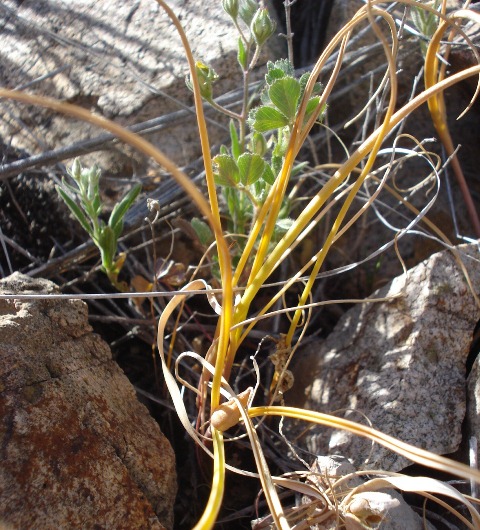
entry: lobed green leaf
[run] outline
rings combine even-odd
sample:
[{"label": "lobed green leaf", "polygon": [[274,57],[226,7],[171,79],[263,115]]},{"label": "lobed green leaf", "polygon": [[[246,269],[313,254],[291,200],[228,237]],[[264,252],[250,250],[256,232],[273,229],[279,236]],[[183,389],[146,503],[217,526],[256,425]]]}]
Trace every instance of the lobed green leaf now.
[{"label": "lobed green leaf", "polygon": [[277,109],[288,118],[289,122],[294,121],[301,91],[301,87],[299,81],[292,77],[286,77],[277,80],[272,84],[268,92],[270,99]]},{"label": "lobed green leaf", "polygon": [[262,176],[262,178],[267,184],[272,185],[275,181],[275,175],[272,169],[269,164],[265,163],[265,167],[264,172]]}]

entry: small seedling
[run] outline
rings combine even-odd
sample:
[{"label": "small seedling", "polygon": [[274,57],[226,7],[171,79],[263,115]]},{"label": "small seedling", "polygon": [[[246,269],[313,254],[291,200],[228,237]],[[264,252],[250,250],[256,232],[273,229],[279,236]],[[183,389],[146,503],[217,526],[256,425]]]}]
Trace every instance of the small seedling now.
[{"label": "small seedling", "polygon": [[113,285],[123,292],[127,288],[118,280],[118,276],[125,260],[125,254],[117,254],[117,243],[123,229],[125,215],[141,191],[141,184],[137,183],[132,188],[114,207],[106,224],[99,216],[105,208],[100,196],[99,185],[101,171],[96,165],[91,168],[83,168],[79,160],[75,159],[70,170],[66,170],[76,185],[69,184],[64,177],[61,186],[56,186],[57,191],[75,217],[100,251],[103,270]]}]

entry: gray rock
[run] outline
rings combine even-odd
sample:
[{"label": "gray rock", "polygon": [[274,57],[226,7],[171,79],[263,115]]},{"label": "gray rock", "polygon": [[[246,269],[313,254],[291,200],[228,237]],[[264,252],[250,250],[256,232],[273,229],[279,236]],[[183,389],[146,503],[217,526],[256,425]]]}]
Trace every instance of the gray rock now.
[{"label": "gray rock", "polygon": [[[372,299],[390,297],[390,302],[359,304],[343,315],[333,332],[323,343],[310,344],[296,352],[294,366],[295,384],[292,394],[286,393],[286,403],[330,413],[337,413],[356,421],[365,422],[366,417],[376,429],[419,447],[441,454],[455,452],[461,440],[461,426],[465,413],[465,363],[480,312],[457,263],[449,252],[441,252],[434,255],[372,295]],[[315,454],[342,454],[353,461],[356,468],[379,469],[399,471],[410,462],[380,446],[342,431],[327,431],[317,428],[309,431],[305,441],[306,447]],[[461,247],[462,256],[475,288],[480,285],[480,271],[478,246]]]},{"label": "gray rock", "polygon": [[[478,329],[476,334],[476,345],[472,345],[472,353],[477,355],[467,380],[467,409],[466,422],[468,441],[470,465],[478,466],[479,455],[478,448],[480,441],[480,364],[478,337]],[[473,496],[478,497],[479,493],[477,484],[472,481],[471,486]]]},{"label": "gray rock", "polygon": [[[191,94],[184,84],[188,69],[180,39],[168,17],[154,0],[85,1],[53,0],[46,2],[8,0],[0,4],[2,51],[0,58],[0,77],[7,88],[24,87],[28,91],[75,103],[124,124],[132,124],[180,110],[193,103]],[[170,0],[168,4],[180,20],[188,36],[195,58],[215,68],[220,76],[215,94],[220,95],[232,89],[241,87],[242,77],[236,58],[237,33],[228,15],[223,11],[221,2],[210,2],[207,9],[202,0]],[[40,109],[3,101],[6,109],[0,122],[0,134],[15,146],[34,154],[94,136],[102,132],[89,125]],[[171,129],[148,136],[150,140],[181,166],[191,162],[201,153],[194,116],[185,121],[173,123]],[[118,147],[98,160],[104,169],[113,172],[142,167],[141,158],[124,148]],[[225,124],[216,114],[209,130],[215,143],[226,136]]]},{"label": "gray rock", "polygon": [[[301,520],[309,522],[308,529],[313,530],[337,530],[339,526],[339,519],[343,523],[341,527],[347,530],[364,530],[368,529],[385,530],[434,530],[433,526],[427,521],[425,526],[421,517],[417,515],[396,490],[389,488],[372,491],[361,489],[366,482],[356,471],[353,465],[344,456],[335,455],[331,456],[318,456],[313,463],[306,481],[330,500],[328,507],[315,496],[302,495],[301,505],[294,508],[297,512],[291,519],[297,521]],[[252,522],[252,528],[266,528],[274,530],[274,524],[270,523],[271,517],[264,519],[258,519]],[[348,496],[355,488],[361,488],[353,494]]]},{"label": "gray rock", "polygon": [[3,294],[57,293],[59,289],[52,283],[16,273],[0,282],[0,443],[1,451],[0,482],[0,522],[16,528],[46,529],[55,528],[127,528],[150,529],[172,528],[173,522],[173,504],[176,493],[175,459],[171,446],[145,408],[138,402],[133,388],[112,358],[107,344],[91,331],[87,318],[87,305],[79,300],[36,300],[2,299]]},{"label": "gray rock", "polygon": [[[344,457],[336,455],[329,457],[318,456],[312,467],[312,473],[316,474],[314,481],[321,482],[320,489],[326,491],[334,482],[342,477],[350,476],[346,481],[335,488],[336,499],[339,504],[340,518],[344,521],[346,530],[362,530],[369,528],[380,530],[424,530],[425,526],[421,517],[413,511],[411,507],[406,503],[401,494],[393,489],[386,489],[378,491],[363,491],[353,495],[348,502],[342,503],[343,495],[347,494],[351,489],[361,486],[364,482],[360,475],[356,475],[354,466]],[[312,525],[311,530],[336,530],[338,526],[337,516],[334,514],[320,524]],[[307,497],[303,497],[303,503],[307,504],[312,501]],[[432,525],[427,522],[427,529],[433,530]],[[323,510],[317,509],[320,515]],[[311,513],[312,520],[315,515]]]}]

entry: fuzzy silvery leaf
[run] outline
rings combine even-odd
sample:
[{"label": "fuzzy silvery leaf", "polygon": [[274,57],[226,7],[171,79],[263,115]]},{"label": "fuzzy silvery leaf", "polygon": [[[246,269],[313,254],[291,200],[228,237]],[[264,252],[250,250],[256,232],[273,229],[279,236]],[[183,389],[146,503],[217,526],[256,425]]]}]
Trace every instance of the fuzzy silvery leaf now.
[{"label": "fuzzy silvery leaf", "polygon": [[287,76],[292,77],[294,76],[294,69],[291,63],[286,59],[281,59],[274,62],[271,61],[267,62],[267,72],[265,76],[265,80],[268,85],[272,85],[275,80],[280,79]]},{"label": "fuzzy silvery leaf", "polygon": [[295,222],[292,219],[288,218],[283,218],[285,219],[281,219],[277,220],[275,227],[277,233],[282,234],[287,232]]}]

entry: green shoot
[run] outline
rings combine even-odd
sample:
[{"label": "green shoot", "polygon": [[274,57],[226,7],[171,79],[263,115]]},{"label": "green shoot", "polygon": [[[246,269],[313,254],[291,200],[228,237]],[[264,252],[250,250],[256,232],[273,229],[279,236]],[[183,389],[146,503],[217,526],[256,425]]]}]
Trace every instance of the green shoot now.
[{"label": "green shoot", "polygon": [[113,208],[107,224],[99,216],[105,210],[100,197],[99,184],[101,172],[97,165],[90,168],[83,168],[79,160],[75,159],[68,173],[75,185],[69,184],[64,177],[61,186],[56,186],[57,191],[81,226],[88,234],[101,253],[101,268],[115,287],[123,291],[126,287],[117,279],[125,259],[123,254],[117,256],[117,242],[122,233],[125,215],[141,191],[141,184],[137,183],[131,189]]}]

